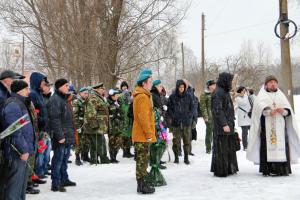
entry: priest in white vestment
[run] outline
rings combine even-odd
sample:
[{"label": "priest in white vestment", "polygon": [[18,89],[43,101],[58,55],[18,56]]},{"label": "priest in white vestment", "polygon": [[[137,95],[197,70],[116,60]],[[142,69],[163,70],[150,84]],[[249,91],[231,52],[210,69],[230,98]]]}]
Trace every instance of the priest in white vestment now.
[{"label": "priest in white vestment", "polygon": [[300,145],[299,134],[293,110],[285,95],[283,93],[278,87],[278,79],[274,76],[268,76],[265,81],[265,85],[260,91],[254,102],[254,105],[252,113],[251,124],[247,154],[247,159],[255,163],[260,165],[259,171],[265,176],[286,176],[291,174],[291,163],[296,163],[300,155]]}]

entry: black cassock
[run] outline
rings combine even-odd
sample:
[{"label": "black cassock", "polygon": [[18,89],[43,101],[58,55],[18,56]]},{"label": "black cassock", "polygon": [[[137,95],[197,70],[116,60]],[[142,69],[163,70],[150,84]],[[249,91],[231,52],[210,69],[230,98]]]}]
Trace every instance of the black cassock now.
[{"label": "black cassock", "polygon": [[[262,115],[260,121],[261,119],[261,132],[260,134],[261,138],[260,157],[260,163],[259,172],[263,173],[264,176],[270,176],[268,175],[277,176],[286,176],[292,173],[291,169],[289,152],[288,137],[286,131],[285,134],[285,144],[286,152],[287,162],[267,162],[267,154],[266,135],[265,118],[266,117]],[[289,114],[287,116],[291,114],[290,110],[286,109],[287,110]]]}]

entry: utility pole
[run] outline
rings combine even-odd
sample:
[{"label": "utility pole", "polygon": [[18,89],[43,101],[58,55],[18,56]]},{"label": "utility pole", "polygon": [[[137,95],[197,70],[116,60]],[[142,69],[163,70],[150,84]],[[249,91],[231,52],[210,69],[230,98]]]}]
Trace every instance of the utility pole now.
[{"label": "utility pole", "polygon": [[[283,83],[282,86],[283,92],[286,94],[289,101],[292,107],[294,108],[293,95],[292,73],[291,65],[290,50],[290,45],[288,37],[287,39],[281,39],[280,38],[281,50],[281,75]],[[287,20],[288,18],[288,4],[287,0],[279,0],[279,6],[280,20],[283,22]],[[289,29],[288,24],[284,23],[280,23],[280,37],[285,38],[288,33],[289,33]]]},{"label": "utility pole", "polygon": [[22,48],[22,75],[24,75],[24,68],[25,54],[25,41],[24,36],[23,34]]},{"label": "utility pole", "polygon": [[205,16],[203,12],[202,14],[202,20],[201,35],[202,39],[201,48],[201,62],[202,78],[202,85],[204,88],[205,80],[205,47],[204,49],[205,45],[205,41],[204,37],[205,38],[204,34],[205,28]]},{"label": "utility pole", "polygon": [[184,56],[184,52],[183,41],[181,44],[182,59],[182,71],[183,75],[182,73],[182,78],[185,78],[185,69]]}]

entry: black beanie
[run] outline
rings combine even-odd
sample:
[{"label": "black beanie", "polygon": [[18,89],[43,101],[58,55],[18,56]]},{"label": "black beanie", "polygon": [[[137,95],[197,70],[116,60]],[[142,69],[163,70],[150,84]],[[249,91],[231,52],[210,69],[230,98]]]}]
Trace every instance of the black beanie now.
[{"label": "black beanie", "polygon": [[56,79],[55,86],[56,91],[57,90],[62,86],[68,83],[68,81],[66,79],[62,78],[57,80]]},{"label": "black beanie", "polygon": [[11,92],[16,93],[23,89],[28,87],[28,85],[26,81],[20,80],[17,80],[13,81],[13,82],[11,86]]}]

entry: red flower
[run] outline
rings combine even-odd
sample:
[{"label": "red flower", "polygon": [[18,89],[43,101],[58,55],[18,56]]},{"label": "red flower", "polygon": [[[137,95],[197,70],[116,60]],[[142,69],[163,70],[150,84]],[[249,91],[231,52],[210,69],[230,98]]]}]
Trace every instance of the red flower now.
[{"label": "red flower", "polygon": [[35,113],[39,114],[40,112],[40,110],[39,109],[35,109]]},{"label": "red flower", "polygon": [[25,119],[21,119],[18,121],[20,122],[18,123],[22,125],[27,122]]}]

